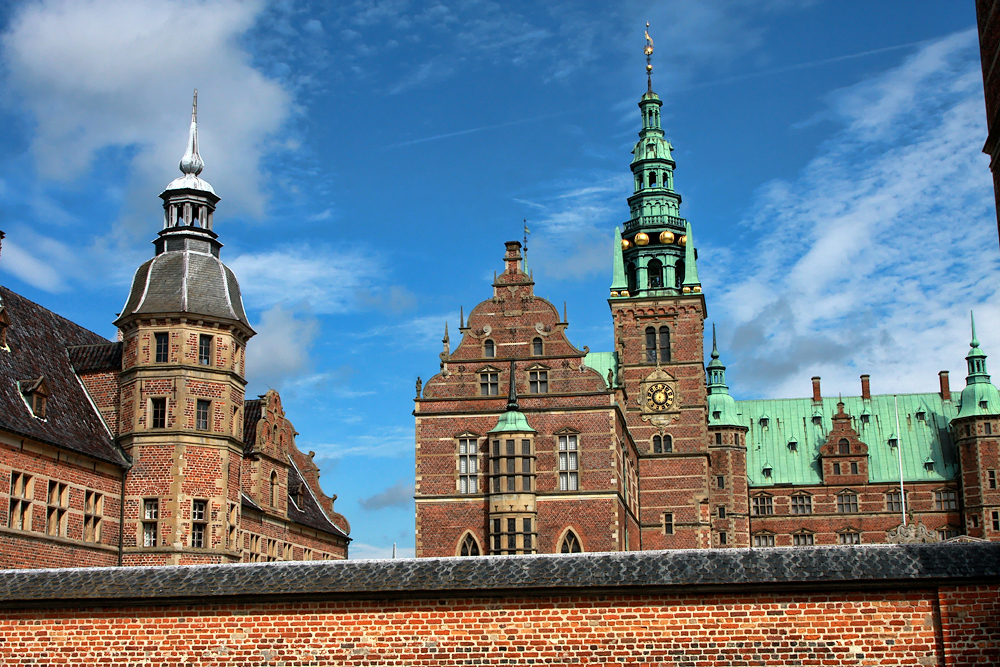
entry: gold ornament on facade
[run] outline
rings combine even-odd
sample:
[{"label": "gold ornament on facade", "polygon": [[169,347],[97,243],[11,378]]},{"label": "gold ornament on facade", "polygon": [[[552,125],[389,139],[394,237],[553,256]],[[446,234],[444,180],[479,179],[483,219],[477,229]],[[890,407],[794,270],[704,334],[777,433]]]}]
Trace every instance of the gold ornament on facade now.
[{"label": "gold ornament on facade", "polygon": [[687,239],[686,235],[681,235],[678,239],[677,241],[680,246],[685,246],[687,241]]},{"label": "gold ornament on facade", "polygon": [[647,234],[640,232],[634,237],[634,241],[637,246],[646,246],[649,242],[649,238]]},{"label": "gold ornament on facade", "polygon": [[629,249],[631,245],[628,239],[622,239],[621,244],[622,250],[627,250]]},{"label": "gold ornament on facade", "polygon": [[661,244],[671,244],[675,241],[675,236],[672,232],[668,231],[662,231],[659,236],[659,240]]}]

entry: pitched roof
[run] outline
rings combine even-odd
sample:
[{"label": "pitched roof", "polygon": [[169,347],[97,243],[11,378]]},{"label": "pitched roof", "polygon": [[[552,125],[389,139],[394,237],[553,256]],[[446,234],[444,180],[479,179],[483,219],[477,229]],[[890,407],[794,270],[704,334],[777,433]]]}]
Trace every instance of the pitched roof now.
[{"label": "pitched roof", "polygon": [[[895,399],[898,399],[900,433],[898,437],[902,454],[903,474],[906,481],[944,481],[954,479],[958,473],[958,461],[948,428],[957,411],[956,403],[944,400],[936,393],[921,394],[875,395],[868,402],[860,397],[844,397],[845,411],[852,416],[852,426],[869,449],[869,480],[874,483],[899,482],[899,466],[896,449],[887,444],[896,433]],[[746,438],[748,480],[751,486],[759,487],[783,484],[823,484],[817,455],[832,427],[832,417],[837,411],[837,398],[824,398],[816,405],[811,398],[736,401],[740,422],[749,428]],[[771,478],[765,478],[761,472],[766,462],[773,468]],[[928,458],[934,462],[931,470],[924,467]],[[793,452],[787,444],[793,440],[798,444]],[[814,424],[813,416],[819,417],[819,424]],[[760,420],[767,416],[766,427]],[[868,415],[866,424],[861,415]]]},{"label": "pitched roof", "polygon": [[[117,446],[74,371],[67,348],[71,346],[100,346],[115,345],[100,336],[1,286],[0,299],[11,320],[7,335],[8,350],[0,350],[0,429],[121,466],[127,465],[127,459]],[[19,389],[18,382],[42,378],[50,391],[44,419],[35,418],[26,405]]]},{"label": "pitched roof", "polygon": [[74,370],[79,374],[90,372],[113,370],[121,370],[123,344],[119,342],[106,342],[95,345],[73,346],[66,347]]},{"label": "pitched roof", "polygon": [[261,419],[262,413],[262,401],[259,399],[244,400],[244,428],[243,432],[244,452],[249,451],[255,443],[257,422]]},{"label": "pitched roof", "polygon": [[288,471],[288,489],[291,490],[301,483],[303,492],[299,497],[301,505],[298,505],[289,498],[287,504],[287,513],[290,520],[328,533],[332,533],[349,539],[346,534],[333,523],[319,505],[308,484],[304,483],[295,464],[291,462]]}]

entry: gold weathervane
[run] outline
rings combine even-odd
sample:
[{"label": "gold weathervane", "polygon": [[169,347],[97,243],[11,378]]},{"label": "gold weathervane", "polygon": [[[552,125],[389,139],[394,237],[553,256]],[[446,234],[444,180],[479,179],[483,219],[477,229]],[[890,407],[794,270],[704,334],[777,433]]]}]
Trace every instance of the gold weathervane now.
[{"label": "gold weathervane", "polygon": [[651,56],[654,49],[654,45],[653,41],[649,35],[648,30],[650,24],[647,21],[645,33],[646,44],[644,50],[647,61],[646,69],[647,73],[648,91],[651,91],[651,73],[653,68],[651,64]]}]

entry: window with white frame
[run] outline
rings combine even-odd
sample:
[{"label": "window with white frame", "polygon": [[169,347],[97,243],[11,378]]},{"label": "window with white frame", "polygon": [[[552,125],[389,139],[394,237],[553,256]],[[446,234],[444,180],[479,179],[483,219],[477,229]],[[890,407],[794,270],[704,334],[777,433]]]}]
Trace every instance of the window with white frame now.
[{"label": "window with white frame", "polygon": [[192,515],[191,542],[190,546],[193,548],[204,548],[206,545],[207,523],[208,519],[207,500],[196,500],[192,500]]},{"label": "window with white frame", "polygon": [[478,447],[477,440],[472,438],[459,438],[458,452],[459,458],[458,464],[459,470],[459,492],[465,494],[474,494],[478,493]]},{"label": "window with white frame", "polygon": [[142,526],[144,547],[154,547],[158,546],[158,524],[159,512],[158,499],[143,499],[143,517]]},{"label": "window with white frame", "polygon": [[559,487],[561,491],[576,491],[579,487],[578,473],[579,475],[578,443],[576,435],[560,435],[558,441],[559,453]]},{"label": "window with white frame", "polygon": [[773,502],[773,497],[768,495],[760,495],[752,497],[752,514],[757,515],[771,515],[774,513]]}]

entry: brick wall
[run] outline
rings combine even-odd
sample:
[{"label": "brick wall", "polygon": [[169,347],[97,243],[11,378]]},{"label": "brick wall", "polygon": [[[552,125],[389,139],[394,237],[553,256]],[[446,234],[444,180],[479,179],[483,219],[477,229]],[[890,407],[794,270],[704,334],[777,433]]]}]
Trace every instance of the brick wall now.
[{"label": "brick wall", "polygon": [[78,571],[72,578],[57,572],[0,572],[0,663],[143,665],[323,665],[559,664],[848,665],[991,665],[1000,660],[1000,545],[978,544],[834,549],[731,551],[697,552],[343,562]]}]

